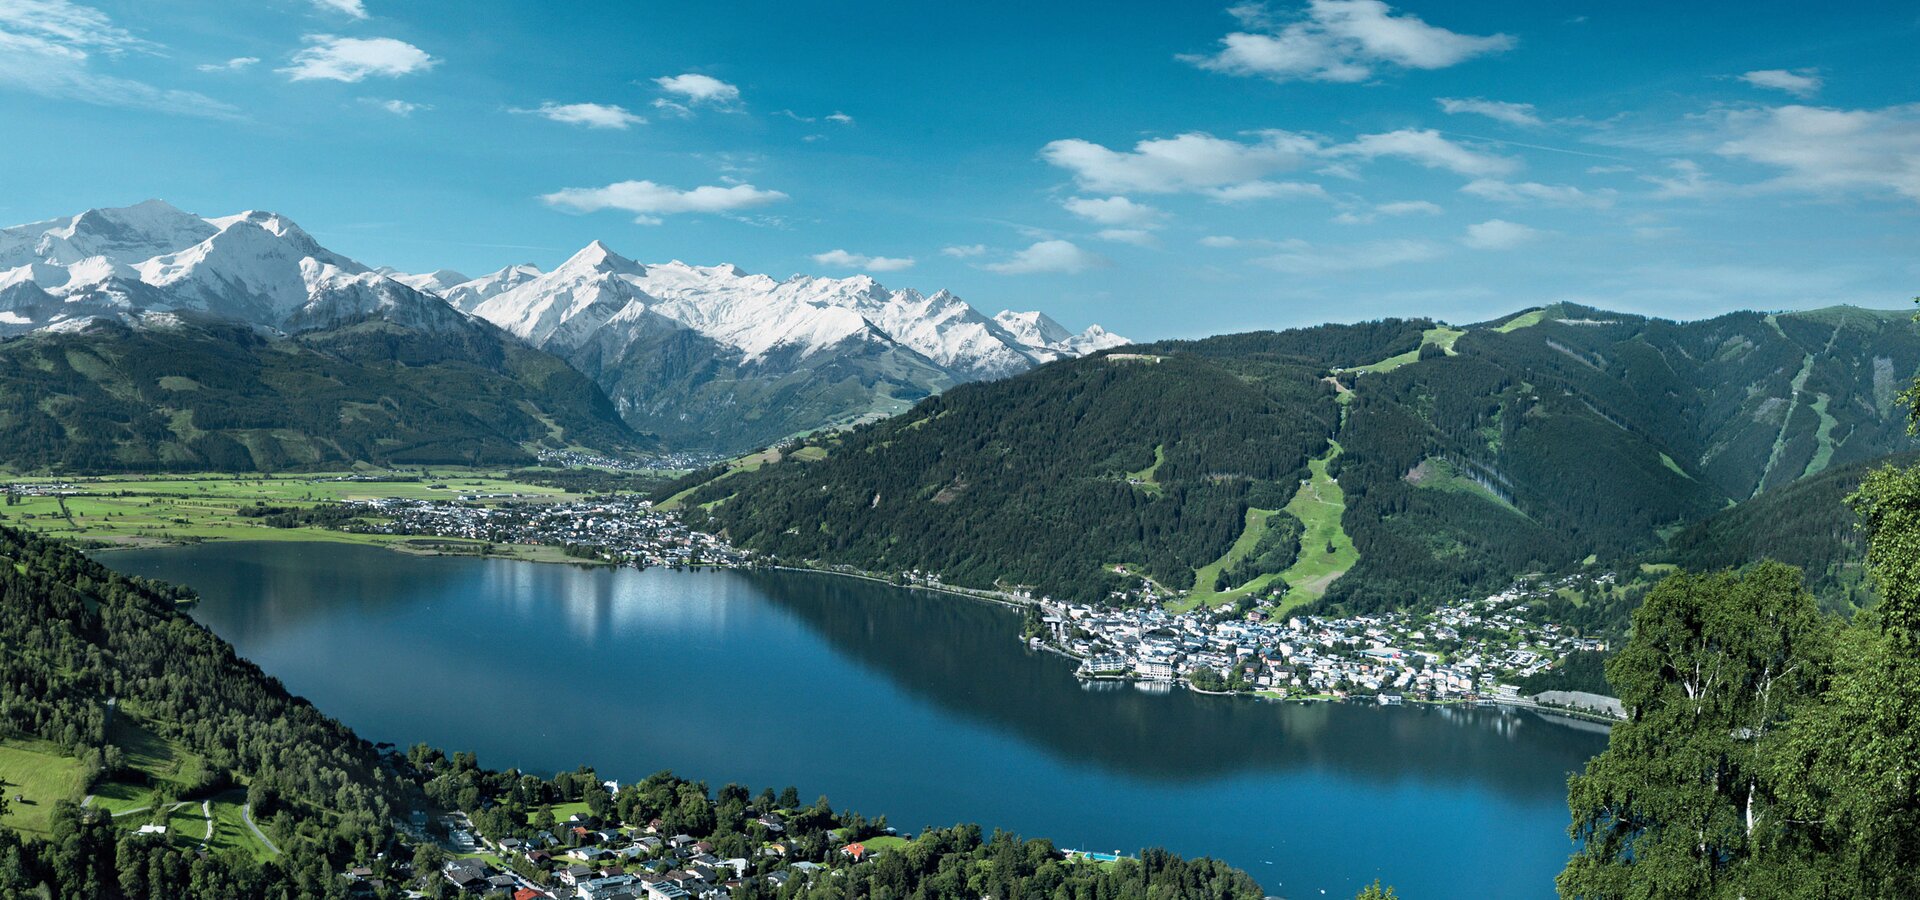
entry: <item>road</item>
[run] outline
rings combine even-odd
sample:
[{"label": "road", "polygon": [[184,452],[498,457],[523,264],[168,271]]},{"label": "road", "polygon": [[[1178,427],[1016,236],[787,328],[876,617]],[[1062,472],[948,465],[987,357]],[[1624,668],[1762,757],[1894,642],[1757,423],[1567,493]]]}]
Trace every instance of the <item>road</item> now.
[{"label": "road", "polygon": [[257,825],[251,815],[250,804],[242,802],[243,820],[257,839],[273,854],[278,855],[282,852],[264,833]]}]

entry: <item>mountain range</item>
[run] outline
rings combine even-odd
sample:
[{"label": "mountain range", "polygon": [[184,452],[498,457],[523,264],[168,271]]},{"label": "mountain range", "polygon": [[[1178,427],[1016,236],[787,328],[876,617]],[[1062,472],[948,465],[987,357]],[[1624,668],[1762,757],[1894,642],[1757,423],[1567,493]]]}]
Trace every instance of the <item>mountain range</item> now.
[{"label": "mountain range", "polygon": [[[283,215],[256,211],[208,219],[155,201],[0,229],[0,340],[0,383],[7,386],[0,433],[15,436],[6,463],[30,467],[161,468],[250,461],[261,467],[339,463],[500,459],[543,447],[730,451],[905,409],[914,401],[964,381],[1007,376],[1040,363],[1126,343],[1096,326],[1076,336],[1037,311],[985,317],[951,294],[886,289],[868,277],[771,279],[727,266],[641,265],[595,242],[549,273],[521,264],[474,280],[446,269],[420,275],[372,268],[329,250]],[[316,390],[341,404],[321,410],[299,408]],[[220,368],[253,373],[245,382],[198,376]]]},{"label": "mountain range", "polygon": [[[1776,498],[1805,481],[1836,497],[1874,461],[1917,449],[1899,393],[1920,369],[1920,337],[1908,313],[1843,307],[1796,313],[1739,312],[1701,321],[1677,322],[1559,304],[1459,328],[1428,320],[1392,320],[1139,345],[1046,365],[1017,377],[958,387],[893,420],[815,439],[773,465],[698,472],[661,494],[745,546],[791,559],[851,564],[878,572],[935,572],[950,583],[982,587],[1026,586],[1057,596],[1099,601],[1146,578],[1199,602],[1253,601],[1288,608],[1315,601],[1362,611],[1448,600],[1504,586],[1522,572],[1625,569],[1663,558],[1703,559],[1823,542],[1820,552],[1801,552],[1817,583],[1846,592],[1858,585],[1843,504],[1828,503],[1818,521],[1779,515]],[[1773,513],[1732,515],[1749,504]]]},{"label": "mountain range", "polygon": [[1096,326],[1074,335],[1040,312],[1004,312],[990,319],[948,291],[931,294],[887,288],[866,275],[840,279],[798,276],[781,281],[726,265],[640,264],[595,241],[549,273],[526,264],[450,284],[457,272],[398,277],[571,362],[605,388],[629,423],[678,447],[747,449],[824,427],[902,412],[914,401],[959,383],[1014,375],[1035,365],[1128,343]]}]

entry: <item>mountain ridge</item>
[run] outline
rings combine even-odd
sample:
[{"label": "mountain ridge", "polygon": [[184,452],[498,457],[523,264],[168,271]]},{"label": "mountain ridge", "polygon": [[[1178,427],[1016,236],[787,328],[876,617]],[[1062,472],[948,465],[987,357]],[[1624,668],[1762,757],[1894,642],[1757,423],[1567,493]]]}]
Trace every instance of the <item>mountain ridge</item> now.
[{"label": "mountain ridge", "polygon": [[889,289],[865,274],[839,279],[797,275],[780,281],[730,265],[641,264],[595,240],[550,273],[523,263],[473,279],[447,268],[419,274],[370,267],[330,250],[282,214],[253,210],[209,219],[152,199],[130,207],[102,209],[0,229],[0,336],[83,330],[105,319],[135,328],[169,324],[182,314],[212,316],[291,335],[375,316],[404,327],[449,333],[471,329],[462,319],[485,323],[577,366],[611,397],[631,428],[661,436],[681,449],[736,450],[902,410],[916,400],[961,382],[1012,375],[1038,364],[1127,343],[1096,325],[1075,335],[1038,311],[987,317],[952,293]]},{"label": "mountain ridge", "polygon": [[[1227,601],[1243,597],[1283,609],[1314,601],[1360,611],[1447,601],[1503,586],[1524,572],[1635,565],[1677,532],[1727,506],[1827,471],[1914,450],[1896,390],[1920,371],[1920,338],[1904,312],[1845,309],[1775,314],[1741,312],[1681,323],[1563,303],[1459,328],[1428,320],[1393,320],[1140,344],[949,391],[898,417],[840,434],[809,438],[818,450],[703,484],[676,484],[692,514],[751,550],[884,572],[929,571],[968,587],[1026,586],[1062,599],[1101,600],[1145,575],[1161,585]],[[1289,396],[1290,421],[1324,420],[1284,451],[1276,445],[1244,459],[1251,438],[1232,438],[1235,419],[1257,408],[1223,389],[1194,390],[1228,377]],[[1269,572],[1230,554],[1236,541],[1258,548],[1275,516],[1328,505],[1357,559],[1318,546],[1256,556],[1274,564]],[[1184,524],[1164,553],[1141,559],[1139,543],[1170,518]],[[1138,411],[1124,428],[1086,412],[1111,406]],[[1040,449],[1089,445],[1103,452],[1052,461]],[[1216,585],[1195,583],[1201,570],[1221,573]]]}]

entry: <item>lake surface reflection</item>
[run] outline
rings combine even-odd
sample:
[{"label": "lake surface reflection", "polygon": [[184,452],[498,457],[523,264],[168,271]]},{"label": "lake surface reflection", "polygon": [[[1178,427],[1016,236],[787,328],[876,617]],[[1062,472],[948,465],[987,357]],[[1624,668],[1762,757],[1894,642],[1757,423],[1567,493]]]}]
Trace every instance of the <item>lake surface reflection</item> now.
[{"label": "lake surface reflection", "polygon": [[1604,746],[1604,733],[1544,717],[1486,709],[1278,704],[1118,685],[1082,686],[1068,661],[1020,646],[1018,614],[986,603],[831,576],[797,573],[594,569],[471,558],[419,558],[356,545],[253,543],[101,553],[100,560],[120,571],[190,584],[204,597],[193,615],[274,676],[372,740],[476,750],[485,765],[549,771],[590,763],[605,777],[629,780],[663,768],[712,782],[798,788],[908,829],[966,821],[1052,838],[1063,846],[1110,850],[1154,845],[1231,860],[1282,897],[1348,896],[1378,876],[1411,898],[1547,897],[1567,855],[1565,778]]}]

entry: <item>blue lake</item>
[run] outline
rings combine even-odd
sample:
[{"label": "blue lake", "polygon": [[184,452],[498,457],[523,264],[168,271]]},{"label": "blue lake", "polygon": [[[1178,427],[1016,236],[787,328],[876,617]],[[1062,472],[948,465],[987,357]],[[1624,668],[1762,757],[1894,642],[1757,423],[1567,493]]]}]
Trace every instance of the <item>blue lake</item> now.
[{"label": "blue lake", "polygon": [[551,771],[589,763],[605,777],[629,781],[663,768],[711,782],[798,788],[906,829],[968,821],[1053,839],[1059,846],[1130,853],[1145,845],[1223,858],[1250,871],[1272,895],[1348,897],[1378,877],[1412,900],[1547,896],[1568,852],[1565,779],[1605,746],[1596,728],[1528,713],[1485,709],[1284,704],[1077,682],[1069,661],[1021,646],[1018,614],[986,603],[824,575],[770,572],[615,570],[468,558],[415,557],[361,545],[252,543],[101,553],[116,570],[193,585],[204,598],[193,615],[287,685],[372,740],[477,751],[484,765]]}]

